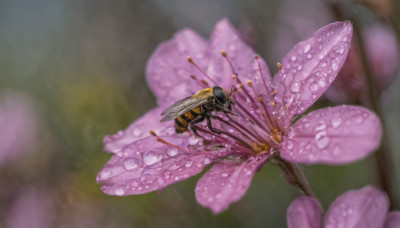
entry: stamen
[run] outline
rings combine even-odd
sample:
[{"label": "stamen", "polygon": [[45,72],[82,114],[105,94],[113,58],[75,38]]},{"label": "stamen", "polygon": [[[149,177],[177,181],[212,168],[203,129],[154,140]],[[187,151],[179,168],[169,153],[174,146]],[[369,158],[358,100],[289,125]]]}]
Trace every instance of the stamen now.
[{"label": "stamen", "polygon": [[150,132],[151,136],[152,135],[156,137],[157,137],[157,141],[165,144],[172,147],[182,151],[191,153],[195,153],[195,152],[188,150],[185,149],[175,145],[166,141],[160,137],[158,137],[158,136],[152,129]]},{"label": "stamen", "polygon": [[280,71],[282,68],[282,66],[280,62],[277,62],[277,66],[279,69]]},{"label": "stamen", "polygon": [[270,101],[273,101],[273,97],[271,96],[274,95],[270,93],[270,89],[266,82],[266,80],[263,73],[261,66],[261,63],[259,61],[259,57],[257,56],[255,56],[255,59],[257,62],[259,72],[263,80],[262,79],[263,83],[263,84],[267,92],[267,93],[269,96]]},{"label": "stamen", "polygon": [[191,79],[195,80],[197,84],[203,88],[207,88],[208,86],[203,83],[204,82],[202,81],[207,82],[203,80],[198,80],[196,76],[194,75],[190,75]]},{"label": "stamen", "polygon": [[234,68],[232,63],[228,57],[227,53],[223,50],[221,50],[221,54],[227,61],[231,69],[232,73],[237,75],[237,74]]},{"label": "stamen", "polygon": [[213,83],[215,84],[213,85],[217,85],[217,83],[204,71],[195,63],[192,57],[189,56],[186,58],[188,62],[192,64],[194,66]]}]

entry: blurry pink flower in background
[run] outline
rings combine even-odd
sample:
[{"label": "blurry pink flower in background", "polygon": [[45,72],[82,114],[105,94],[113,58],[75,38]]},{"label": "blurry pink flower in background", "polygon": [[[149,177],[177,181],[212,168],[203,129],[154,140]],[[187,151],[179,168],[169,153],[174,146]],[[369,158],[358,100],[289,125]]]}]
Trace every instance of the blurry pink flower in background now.
[{"label": "blurry pink flower in background", "polygon": [[298,198],[292,202],[287,211],[287,218],[288,228],[317,228],[321,227],[320,224],[325,228],[393,228],[400,227],[400,213],[399,211],[388,213],[389,205],[388,199],[384,193],[370,186],[368,186],[358,190],[351,190],[339,196],[330,206],[322,221],[321,220],[322,211],[316,199],[304,196]]},{"label": "blurry pink flower in background", "polygon": [[[362,35],[364,40],[368,63],[373,73],[375,82],[380,90],[383,90],[388,87],[396,75],[399,66],[400,56],[395,35],[392,30],[382,25],[375,25],[366,28]],[[364,69],[357,44],[353,41],[348,57],[344,65],[337,78],[329,89],[327,90],[326,95],[330,100],[337,103],[350,102],[359,102],[368,103],[368,86]]]},{"label": "blurry pink flower in background", "polygon": [[[147,80],[158,100],[159,107],[150,111],[126,129],[104,139],[105,149],[115,154],[98,175],[96,179],[105,193],[120,196],[146,193],[161,189],[173,183],[184,180],[201,172],[205,166],[214,163],[212,167],[198,182],[195,191],[197,201],[202,205],[210,208],[215,214],[225,210],[229,204],[238,200],[245,194],[255,173],[273,156],[279,156],[288,161],[295,163],[345,164],[365,157],[379,145],[381,134],[380,122],[376,115],[364,108],[352,106],[341,106],[313,111],[293,124],[294,119],[305,112],[325,91],[333,81],[341,68],[348,52],[352,36],[352,25],[348,22],[337,22],[321,28],[309,39],[299,43],[290,51],[282,61],[281,69],[272,80],[266,63],[240,39],[239,34],[227,20],[223,20],[216,24],[209,43],[192,30],[185,29],[177,33],[173,39],[160,45],[150,59],[147,68]],[[239,117],[234,117],[219,115],[219,120],[213,120],[213,126],[223,133],[216,134],[209,131],[204,122],[198,131],[204,136],[204,140],[195,136],[189,132],[177,135],[172,122],[160,123],[160,113],[168,106],[180,99],[189,96],[203,88],[201,80],[212,86],[217,85],[229,90],[233,85],[241,89],[234,96],[236,103],[233,110]],[[186,56],[191,56],[190,61],[185,61]],[[158,137],[150,135],[152,130]]]},{"label": "blurry pink flower in background", "polygon": [[34,113],[32,102],[28,96],[20,93],[8,91],[0,93],[0,165],[17,158],[23,154],[28,152],[35,142],[36,128],[36,122],[35,111]]},{"label": "blurry pink flower in background", "polygon": [[32,187],[25,187],[20,193],[11,206],[7,213],[5,224],[7,228],[20,228],[24,227],[37,228],[42,228],[53,227],[52,224],[54,217],[54,209],[53,199],[50,193],[43,190]]}]

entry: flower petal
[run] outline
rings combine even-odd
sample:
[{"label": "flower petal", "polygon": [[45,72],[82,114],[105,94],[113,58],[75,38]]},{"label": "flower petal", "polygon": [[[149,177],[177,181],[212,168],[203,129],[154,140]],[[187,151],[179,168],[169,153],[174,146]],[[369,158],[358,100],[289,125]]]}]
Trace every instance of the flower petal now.
[{"label": "flower petal", "polygon": [[379,146],[382,133],[381,124],[379,119],[373,112],[361,107],[342,105],[344,106],[330,107],[314,111],[302,118],[293,125],[293,129],[288,128],[289,133],[284,137],[281,149],[281,157],[292,162],[310,164],[316,163],[333,164],[345,164],[365,157]]},{"label": "flower petal", "polygon": [[343,22],[338,22],[330,24],[320,29],[309,39],[301,42],[292,48],[282,61],[282,69],[279,74],[275,76],[274,81],[278,91],[277,97],[279,103],[288,107],[288,115],[291,117],[301,114],[321,96],[333,81],[341,68],[347,56],[351,41],[352,35],[352,24],[348,21]]},{"label": "flower petal", "polygon": [[389,213],[385,221],[384,228],[396,228],[400,227],[400,211],[395,211],[390,213]]},{"label": "flower petal", "polygon": [[318,228],[320,227],[322,211],[320,206],[316,199],[310,197],[302,196],[293,201],[290,205],[287,211],[287,218],[288,228]]},{"label": "flower petal", "polygon": [[105,150],[113,153],[117,153],[119,151],[124,147],[129,144],[140,139],[150,136],[150,131],[153,130],[157,135],[162,136],[169,136],[175,134],[175,130],[173,122],[165,122],[161,123],[159,120],[161,119],[160,113],[166,108],[162,107],[155,108],[149,111],[144,115],[138,119],[133,122],[126,130],[120,131],[113,135],[106,135],[103,141]]},{"label": "flower petal", "polygon": [[262,157],[252,158],[248,161],[239,164],[237,161],[232,161],[224,160],[217,163],[198,181],[195,191],[197,201],[201,205],[210,208],[215,213],[219,213],[228,208],[229,204],[238,201],[245,193],[250,185],[253,176],[260,166],[261,166],[266,162],[269,157],[267,155]]},{"label": "flower petal", "polygon": [[[211,60],[210,64],[207,69],[207,73],[211,76],[218,76],[214,78],[220,86],[226,89],[230,88],[233,84],[232,75],[234,74],[228,62],[221,56],[221,50],[223,50],[227,53],[229,60],[230,60],[235,71],[243,82],[247,80],[251,80],[255,83],[263,83],[261,77],[258,65],[255,60],[255,56],[258,56],[241,38],[238,32],[226,18],[217,23],[211,36],[208,55]],[[269,83],[271,77],[268,67],[263,59],[259,58],[261,69],[265,79]]]},{"label": "flower petal", "polygon": [[352,190],[345,193],[338,197],[331,205],[326,214],[323,227],[328,228],[340,227],[369,228],[373,228],[382,227],[389,207],[388,201],[384,193],[370,186],[368,186],[358,190]]},{"label": "flower petal", "polygon": [[188,138],[183,136],[181,137],[173,136],[175,137],[163,137],[163,139],[182,148],[191,148],[194,152],[184,152],[157,141],[156,137],[148,137],[137,141],[125,147],[113,156],[97,176],[97,182],[102,185],[102,191],[111,195],[126,195],[141,194],[161,189],[166,186],[176,182],[181,181],[197,174],[207,165],[211,163],[214,157],[201,151],[195,150],[196,147],[190,146],[193,142]]},{"label": "flower petal", "polygon": [[176,34],[173,39],[163,43],[158,47],[151,57],[147,65],[146,71],[148,84],[157,98],[159,104],[169,105],[176,101],[192,94],[202,88],[193,81],[189,75],[197,73],[191,64],[187,61],[186,57],[189,56],[193,57],[198,65],[205,68],[205,60],[204,58],[207,42],[194,31],[188,29],[184,29]]}]

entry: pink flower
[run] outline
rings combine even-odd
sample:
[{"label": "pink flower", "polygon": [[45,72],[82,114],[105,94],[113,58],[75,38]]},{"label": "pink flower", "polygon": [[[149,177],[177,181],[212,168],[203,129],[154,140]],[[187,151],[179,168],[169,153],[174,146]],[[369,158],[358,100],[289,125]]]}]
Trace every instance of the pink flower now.
[{"label": "pink flower", "polygon": [[27,153],[34,143],[35,139],[36,121],[35,114],[33,110],[32,103],[28,96],[15,92],[8,91],[0,94],[0,165],[15,159],[24,154]]},{"label": "pink flower", "polygon": [[[147,80],[158,100],[159,107],[155,108],[133,123],[125,130],[104,138],[105,150],[115,154],[97,176],[97,180],[104,192],[113,195],[124,195],[141,194],[161,189],[173,183],[184,180],[201,172],[205,166],[213,163],[212,167],[198,182],[195,191],[197,201],[202,205],[210,208],[215,214],[225,210],[229,204],[238,200],[245,194],[255,173],[270,159],[279,156],[289,162],[311,164],[315,163],[330,164],[345,164],[365,157],[379,145],[381,134],[380,122],[375,114],[361,107],[349,106],[341,106],[314,111],[292,124],[296,117],[300,115],[318,99],[329,86],[345,61],[352,37],[352,25],[348,22],[337,22],[321,28],[311,38],[296,45],[282,61],[282,67],[272,82],[267,64],[239,38],[238,33],[227,20],[222,20],[216,25],[209,42],[205,40],[192,30],[185,29],[177,33],[173,39],[160,45],[150,59],[147,66]],[[229,90],[234,84],[239,90],[234,96],[236,103],[233,110],[239,117],[217,114],[221,120],[212,120],[213,127],[220,130],[222,134],[211,133],[205,123],[199,124],[203,139],[195,136],[189,131],[177,136],[172,122],[160,123],[160,113],[171,104],[204,88],[204,81],[209,87],[217,85]],[[154,131],[158,137],[152,136],[149,131]]]},{"label": "pink flower", "polygon": [[[382,25],[375,25],[366,29],[363,35],[368,63],[373,73],[375,82],[380,90],[383,90],[389,86],[393,80],[398,69],[400,56],[397,45],[395,35],[390,29]],[[347,60],[334,83],[332,85],[327,91],[326,95],[331,101],[339,103],[348,102],[359,102],[368,103],[368,87],[365,72],[357,44],[353,42]]]},{"label": "pink flower", "polygon": [[[388,213],[389,205],[388,199],[384,193],[370,186],[368,186],[358,190],[351,190],[341,195],[332,203],[324,217],[322,223],[324,228],[378,228],[392,228],[400,226],[400,213],[399,211]],[[319,228],[321,223],[322,212],[318,202],[314,198],[303,196],[292,202],[287,211],[287,216],[288,228]]]}]

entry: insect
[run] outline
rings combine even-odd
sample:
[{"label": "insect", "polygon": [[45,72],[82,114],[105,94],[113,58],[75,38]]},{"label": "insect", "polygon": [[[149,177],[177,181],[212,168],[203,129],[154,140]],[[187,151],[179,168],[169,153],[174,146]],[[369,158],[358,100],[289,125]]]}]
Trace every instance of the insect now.
[{"label": "insect", "polygon": [[182,133],[186,131],[189,125],[192,132],[197,136],[202,137],[197,132],[195,124],[199,123],[206,119],[209,130],[215,133],[220,133],[218,130],[213,128],[211,122],[211,118],[216,119],[220,118],[211,114],[212,111],[221,111],[227,114],[233,114],[231,111],[231,105],[235,103],[232,97],[232,95],[234,88],[233,86],[230,93],[218,86],[213,87],[204,89],[189,97],[187,97],[177,102],[162,112],[161,115],[164,116],[160,121],[163,122],[174,119],[176,120],[174,125],[177,133]]}]

